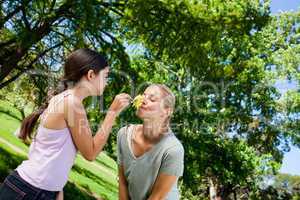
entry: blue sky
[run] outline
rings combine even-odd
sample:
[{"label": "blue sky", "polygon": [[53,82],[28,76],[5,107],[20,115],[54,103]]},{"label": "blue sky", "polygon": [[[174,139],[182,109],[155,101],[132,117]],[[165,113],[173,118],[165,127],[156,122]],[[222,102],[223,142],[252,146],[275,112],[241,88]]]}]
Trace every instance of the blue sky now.
[{"label": "blue sky", "polygon": [[276,13],[280,11],[291,11],[291,10],[295,11],[299,9],[300,4],[300,0],[272,0],[271,3],[271,11],[272,13]]},{"label": "blue sky", "polygon": [[[296,148],[297,147],[292,147],[290,152],[286,153],[284,157],[283,164],[280,170],[283,173],[287,173],[296,175],[300,175],[300,149]],[[272,0],[271,3],[271,12],[275,14],[281,11],[289,11],[293,10],[294,11],[299,10],[300,6],[300,0]],[[290,89],[295,89],[297,88],[296,84],[292,82],[292,83],[285,81],[279,81],[276,83],[276,87],[283,93]]]},{"label": "blue sky", "polygon": [[[285,173],[293,174],[296,175],[300,175],[300,158],[299,160],[300,154],[300,149],[293,146],[291,147],[291,151],[285,154],[283,161],[282,168],[281,166],[280,172]],[[278,80],[275,85],[278,90],[283,94],[289,90],[296,90],[298,86],[297,86],[296,82],[293,82],[285,80]]]}]

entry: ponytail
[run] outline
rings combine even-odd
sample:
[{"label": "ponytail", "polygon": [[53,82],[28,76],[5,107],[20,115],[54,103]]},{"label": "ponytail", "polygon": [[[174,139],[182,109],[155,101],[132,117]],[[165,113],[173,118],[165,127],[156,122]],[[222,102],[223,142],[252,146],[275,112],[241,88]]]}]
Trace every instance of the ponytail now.
[{"label": "ponytail", "polygon": [[19,136],[17,136],[25,142],[29,141],[28,140],[28,139],[32,139],[32,133],[36,123],[38,120],[40,116],[46,108],[45,106],[41,106],[39,109],[28,116],[22,121],[22,123]]},{"label": "ponytail", "polygon": [[99,71],[109,66],[105,58],[97,52],[90,49],[83,49],[79,49],[71,53],[68,57],[64,65],[64,75],[62,80],[57,89],[58,90],[50,90],[44,104],[40,106],[38,110],[34,112],[24,119],[21,126],[19,137],[26,143],[28,139],[32,139],[32,133],[37,122],[40,116],[44,111],[48,107],[49,101],[52,97],[64,91],[70,86],[72,86],[79,82],[83,75],[84,75],[90,70],[94,70],[95,73],[99,73]]},{"label": "ponytail", "polygon": [[19,135],[17,136],[26,143],[29,142],[27,141],[32,139],[32,137],[33,131],[38,120],[39,120],[40,116],[48,106],[50,99],[54,96],[64,91],[68,88],[67,80],[63,79],[56,90],[50,90],[46,99],[46,102],[39,107],[37,111],[34,112],[25,118],[22,122]]}]

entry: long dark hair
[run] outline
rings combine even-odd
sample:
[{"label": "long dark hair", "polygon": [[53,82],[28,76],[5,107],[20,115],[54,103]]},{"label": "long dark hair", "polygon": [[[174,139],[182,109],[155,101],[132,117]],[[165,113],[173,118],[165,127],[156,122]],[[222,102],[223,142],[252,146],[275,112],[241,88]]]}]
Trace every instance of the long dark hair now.
[{"label": "long dark hair", "polygon": [[97,52],[86,48],[82,48],[74,51],[68,57],[65,62],[64,67],[64,75],[62,78],[58,88],[55,90],[48,93],[48,96],[44,104],[43,104],[34,112],[25,118],[22,122],[20,131],[19,138],[26,142],[28,139],[32,139],[32,133],[36,123],[38,121],[39,117],[48,106],[50,100],[53,96],[58,94],[62,92],[67,89],[71,85],[75,85],[83,76],[87,74],[89,70],[93,70],[97,74],[103,69],[109,66],[105,58]]}]

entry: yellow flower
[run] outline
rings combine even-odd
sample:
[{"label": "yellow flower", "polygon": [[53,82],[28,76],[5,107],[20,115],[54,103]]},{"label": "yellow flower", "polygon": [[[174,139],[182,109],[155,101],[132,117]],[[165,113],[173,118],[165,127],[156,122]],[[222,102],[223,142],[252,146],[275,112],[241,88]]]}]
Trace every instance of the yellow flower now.
[{"label": "yellow flower", "polygon": [[134,107],[137,109],[142,105],[143,101],[143,96],[141,95],[137,95],[133,100],[132,102]]}]

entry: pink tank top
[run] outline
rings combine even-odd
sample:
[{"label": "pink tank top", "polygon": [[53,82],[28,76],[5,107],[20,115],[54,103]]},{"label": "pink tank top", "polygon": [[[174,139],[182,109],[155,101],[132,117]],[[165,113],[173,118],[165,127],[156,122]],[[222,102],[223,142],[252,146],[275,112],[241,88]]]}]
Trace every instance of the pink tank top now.
[{"label": "pink tank top", "polygon": [[21,165],[17,167],[17,171],[22,178],[29,183],[34,186],[38,188],[50,191],[61,191],[66,183],[68,179],[69,173],[74,163],[77,151],[72,139],[71,134],[68,128],[60,129],[58,130],[45,128],[40,124],[37,130],[37,133],[30,146],[28,160],[23,161]]}]

